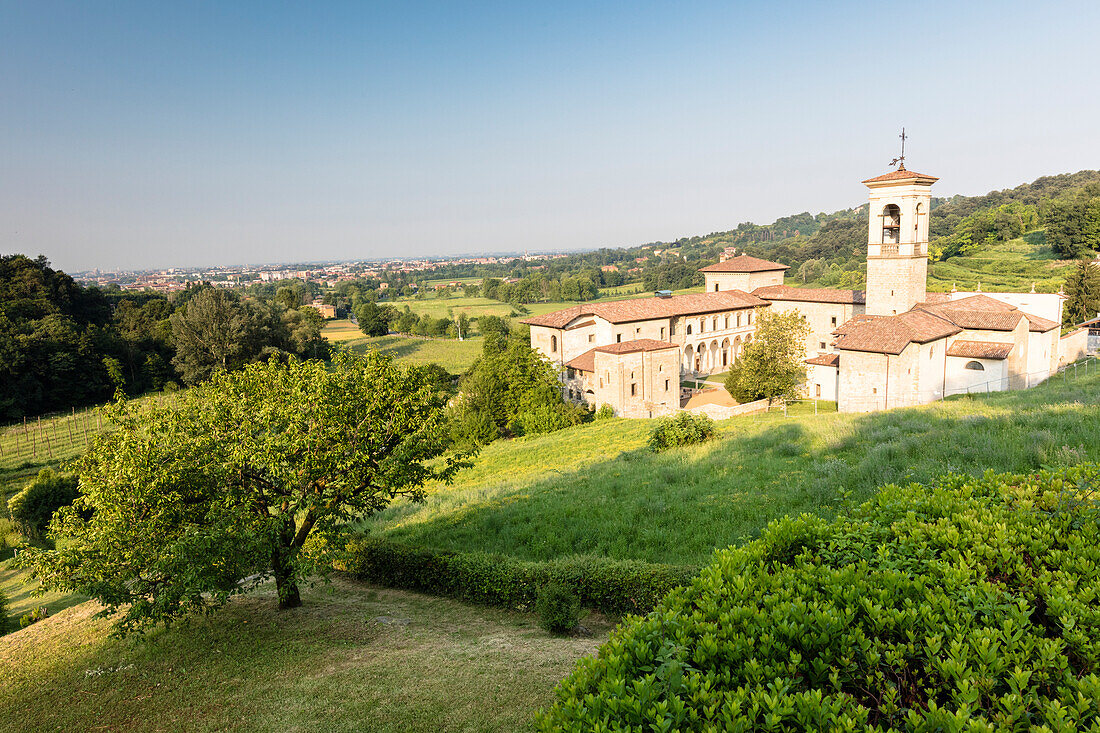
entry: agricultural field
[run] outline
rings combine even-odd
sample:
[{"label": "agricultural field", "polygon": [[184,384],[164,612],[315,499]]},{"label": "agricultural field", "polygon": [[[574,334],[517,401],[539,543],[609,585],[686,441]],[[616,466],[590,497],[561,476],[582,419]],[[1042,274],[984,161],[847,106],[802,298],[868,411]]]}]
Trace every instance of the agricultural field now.
[{"label": "agricultural field", "polygon": [[934,405],[869,414],[817,414],[734,418],[719,424],[720,436],[709,444],[655,454],[645,447],[650,421],[620,419],[589,424],[547,435],[493,443],[449,486],[434,486],[424,504],[400,502],[362,524],[365,532],[407,543],[445,549],[499,553],[537,561],[579,554],[682,564],[704,563],[714,550],[755,537],[768,522],[783,515],[809,512],[829,517],[849,501],[865,500],[877,486],[892,482],[931,480],[943,472],[1032,471],[1043,465],[1066,465],[1100,458],[1100,377],[1094,361],[1089,376],[1060,376],[1033,390],[953,398]]},{"label": "agricultural field", "polygon": [[[141,636],[120,639],[108,637],[108,621],[92,616],[100,607],[92,601],[57,609],[46,619],[0,639],[0,730],[15,732],[51,730],[174,731],[250,730],[401,731],[507,731],[528,729],[536,710],[550,704],[553,687],[581,657],[592,654],[607,637],[611,623],[593,615],[584,621],[592,637],[555,638],[538,628],[535,616],[393,590],[379,589],[338,576],[332,584],[303,588],[303,607],[278,613],[272,587],[236,599],[216,615]],[[7,593],[20,579],[0,564],[0,580]]]},{"label": "agricultural field", "polygon": [[1037,292],[1055,292],[1062,285],[1072,266],[1071,262],[1058,259],[1046,244],[1044,231],[1036,231],[1010,241],[984,247],[967,256],[954,257],[943,262],[931,263],[929,267],[928,290],[933,291],[948,291],[953,287],[966,291],[975,290],[979,283],[984,291],[1028,292],[1034,282]]},{"label": "agricultural field", "polygon": [[364,334],[356,324],[344,319],[326,321],[321,331],[321,335],[332,343],[342,343],[348,341],[364,338]]},{"label": "agricultural field", "polygon": [[389,335],[380,337],[362,337],[356,340],[346,342],[347,346],[358,353],[373,350],[392,356],[397,363],[424,365],[428,363],[437,363],[455,375],[464,374],[481,354],[483,339],[479,337],[468,338],[464,340]]}]

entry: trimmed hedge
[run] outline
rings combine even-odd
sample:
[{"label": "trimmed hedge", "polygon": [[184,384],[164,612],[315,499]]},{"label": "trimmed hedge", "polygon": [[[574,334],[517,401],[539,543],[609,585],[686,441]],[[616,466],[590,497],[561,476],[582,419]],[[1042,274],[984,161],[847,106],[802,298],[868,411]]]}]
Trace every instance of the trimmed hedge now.
[{"label": "trimmed hedge", "polygon": [[559,559],[543,563],[522,561],[504,556],[479,553],[463,553],[414,547],[376,538],[358,538],[348,544],[348,557],[337,564],[337,569],[345,571],[360,579],[384,585],[457,598],[484,604],[524,610],[534,610],[540,589],[553,581],[573,590],[585,607],[616,615],[649,611],[671,590],[688,582],[698,571],[697,567],[652,564],[638,561],[623,561],[586,557]]},{"label": "trimmed hedge", "polygon": [[720,553],[690,586],[672,592],[650,615],[628,619],[594,657],[585,659],[559,686],[553,708],[539,716],[538,728],[545,731],[789,730],[1030,731],[1100,730],[1100,467],[1089,465],[1031,476],[987,474],[980,479],[950,474],[931,486],[888,486],[850,514],[830,521],[807,515],[772,522],[759,540]]}]

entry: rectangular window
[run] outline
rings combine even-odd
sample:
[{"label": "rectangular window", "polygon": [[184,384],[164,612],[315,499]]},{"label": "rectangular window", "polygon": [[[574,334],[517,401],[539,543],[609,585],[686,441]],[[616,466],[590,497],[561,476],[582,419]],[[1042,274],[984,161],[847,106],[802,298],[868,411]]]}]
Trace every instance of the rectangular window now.
[{"label": "rectangular window", "polygon": [[636,327],[635,331],[636,335],[641,333],[641,329],[640,327]]},{"label": "rectangular window", "polygon": [[617,343],[621,343],[622,341],[622,334],[620,333],[621,334],[616,334],[616,341]]},{"label": "rectangular window", "polygon": [[589,343],[593,343],[594,341],[594,334],[589,334],[588,337],[588,341]]},{"label": "rectangular window", "polygon": [[741,325],[741,315],[739,312],[736,316],[736,327],[740,327]]},{"label": "rectangular window", "polygon": [[838,318],[834,315],[831,319],[831,325],[832,327],[836,327],[838,322]]},{"label": "rectangular window", "polygon": [[666,336],[666,331],[665,327],[661,327],[660,332],[660,336],[661,340],[664,340]]},{"label": "rectangular window", "polygon": [[664,383],[664,388],[666,392],[669,391],[670,382],[667,378]]},{"label": "rectangular window", "polygon": [[630,395],[635,397],[636,393],[636,384],[632,383],[630,389]]},{"label": "rectangular window", "polygon": [[826,349],[826,342],[819,342],[819,349],[823,351]]},{"label": "rectangular window", "polygon": [[816,388],[815,392],[815,396],[820,399],[822,393],[821,386],[820,384],[816,384],[815,387]]}]

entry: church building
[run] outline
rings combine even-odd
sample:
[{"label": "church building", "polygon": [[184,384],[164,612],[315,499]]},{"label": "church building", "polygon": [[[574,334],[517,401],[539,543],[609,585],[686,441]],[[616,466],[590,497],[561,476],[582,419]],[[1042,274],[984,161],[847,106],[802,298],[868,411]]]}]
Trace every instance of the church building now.
[{"label": "church building", "polygon": [[588,303],[523,321],[531,326],[531,344],[560,368],[567,397],[597,407],[607,403],[621,416],[652,417],[679,410],[679,379],[726,371],[754,335],[756,314],[763,308],[800,312],[810,327],[806,341],[807,397],[836,400],[841,412],[859,412],[922,404],[954,394],[1028,388],[1047,379],[1063,363],[1076,359],[1085,347],[1060,336],[1063,294],[967,292],[927,293],[927,276],[931,188],[938,178],[904,169],[904,161],[898,170],[863,181],[869,190],[869,212],[866,291],[794,287],[783,284],[787,265],[747,256],[729,257],[702,269],[705,278],[704,293]]}]

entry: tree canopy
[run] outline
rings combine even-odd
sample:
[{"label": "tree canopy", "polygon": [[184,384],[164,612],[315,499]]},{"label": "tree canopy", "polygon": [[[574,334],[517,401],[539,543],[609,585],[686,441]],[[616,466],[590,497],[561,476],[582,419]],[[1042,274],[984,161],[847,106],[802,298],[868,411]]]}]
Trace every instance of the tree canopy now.
[{"label": "tree canopy", "polygon": [[1063,310],[1063,326],[1073,326],[1096,317],[1100,311],[1100,266],[1088,260],[1079,260],[1067,278],[1065,286],[1066,301]]},{"label": "tree canopy", "polygon": [[757,324],[754,338],[745,347],[733,364],[725,383],[726,390],[738,401],[744,403],[766,398],[770,402],[777,398],[794,398],[806,377],[805,356],[805,339],[809,332],[809,325],[798,311],[773,312],[770,308],[758,310],[756,316]]},{"label": "tree canopy", "polygon": [[447,481],[464,465],[463,456],[448,451],[444,418],[445,400],[424,368],[396,366],[384,355],[340,353],[330,366],[319,360],[253,363],[235,372],[219,372],[169,405],[136,405],[123,399],[107,410],[116,429],[101,436],[76,464],[81,492],[73,506],[62,510],[51,527],[57,550],[28,550],[24,556],[45,588],[76,592],[97,598],[111,614],[122,613],[117,629],[124,632],[215,608],[250,586],[244,579],[275,578],[281,608],[300,606],[299,583],[307,573],[330,566],[338,535],[349,521],[381,509],[398,495],[420,500],[427,481]]}]

